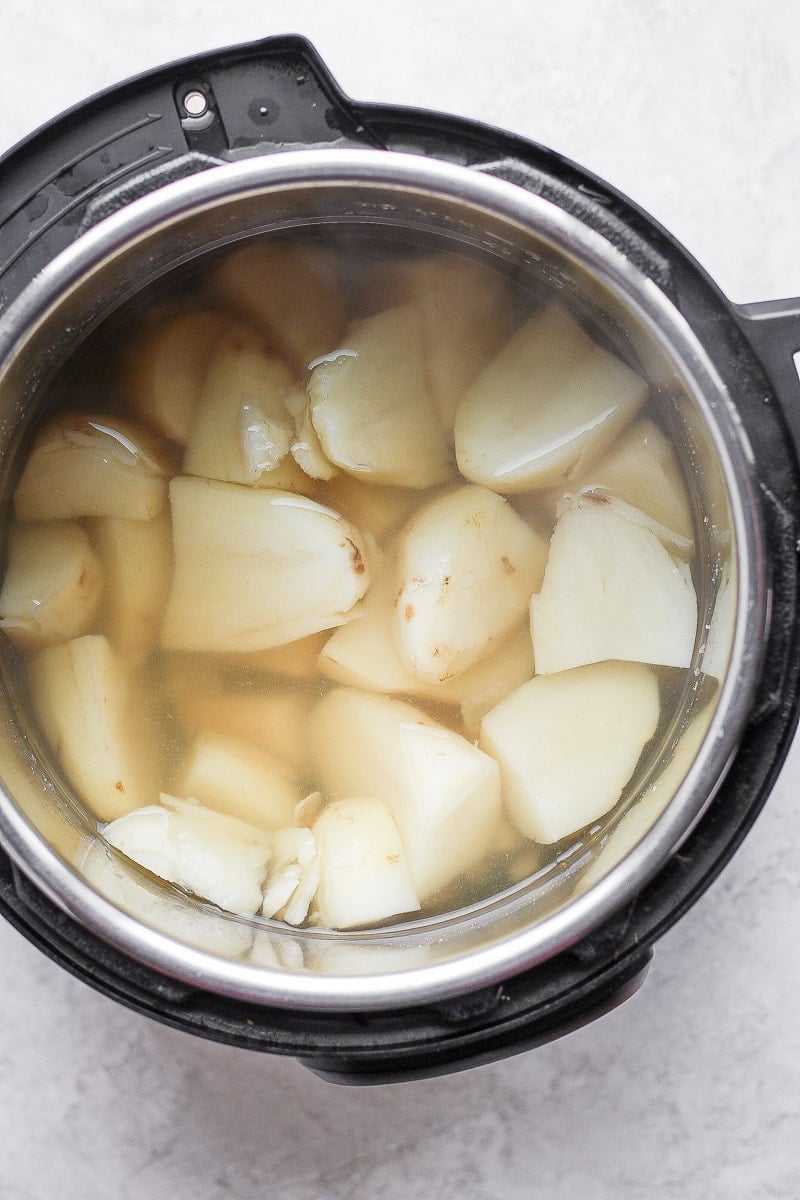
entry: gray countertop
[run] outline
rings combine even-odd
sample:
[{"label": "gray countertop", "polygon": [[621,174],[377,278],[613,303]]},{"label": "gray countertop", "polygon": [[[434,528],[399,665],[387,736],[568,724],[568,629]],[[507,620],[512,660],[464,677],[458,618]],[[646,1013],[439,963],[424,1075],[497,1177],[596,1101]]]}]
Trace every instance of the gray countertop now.
[{"label": "gray countertop", "polygon": [[[797,813],[800,753],[796,745],[763,816],[717,884],[660,944],[644,990],[602,1021],[544,1049],[447,1079],[366,1090],[334,1089],[292,1063],[198,1041],[136,1016],[80,985],[0,923],[0,1195],[5,1200],[246,1200],[365,1196],[387,1200],[503,1200],[510,1196],[612,1200],[793,1200],[800,1195],[800,838]],[[678,235],[735,300],[800,295],[800,224],[797,201],[800,166],[800,9],[790,0],[561,1],[503,0],[480,4],[410,0],[396,7],[364,0],[160,3],[150,0],[0,1],[0,146],[8,146],[59,110],[117,79],[185,54],[276,32],[302,32],[313,40],[344,88],[359,98],[416,104],[479,118],[550,144],[620,186]]]}]

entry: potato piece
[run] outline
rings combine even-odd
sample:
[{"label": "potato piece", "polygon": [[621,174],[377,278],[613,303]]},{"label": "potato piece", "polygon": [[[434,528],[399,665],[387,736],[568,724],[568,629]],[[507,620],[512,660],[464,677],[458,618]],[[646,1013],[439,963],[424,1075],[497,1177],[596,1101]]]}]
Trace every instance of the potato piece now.
[{"label": "potato piece", "polygon": [[337,258],[331,250],[319,246],[262,239],[227,257],[215,268],[209,280],[209,287],[214,296],[229,309],[259,326],[277,352],[299,371],[305,371],[312,360],[335,345],[340,336],[344,320],[344,306],[341,294]]},{"label": "potato piece", "polygon": [[291,375],[283,363],[267,354],[258,335],[246,328],[234,328],[219,339],[208,367],[189,437],[184,462],[184,473],[261,487],[274,486],[273,473],[288,453],[294,437],[294,423],[283,402],[294,386]]},{"label": "potato piece", "polygon": [[198,736],[192,746],[187,760],[172,790],[178,796],[197,801],[205,807],[271,831],[293,824],[295,809],[300,801],[300,793],[289,777],[286,766],[279,760],[241,740],[228,736],[206,731]]},{"label": "potato piece", "polygon": [[547,542],[535,534],[500,496],[479,486],[465,486],[440,497],[417,514],[400,539],[398,558],[400,588],[395,607],[395,636],[401,656],[419,675],[444,681],[464,671],[496,647],[525,614],[532,593],[540,587],[547,559]]},{"label": "potato piece", "polygon": [[283,400],[294,421],[295,436],[290,448],[292,457],[299,467],[312,479],[327,481],[338,475],[338,470],[328,459],[323,450],[312,422],[308,394],[295,387]]},{"label": "potato piece", "polygon": [[[692,542],[694,533],[691,509],[679,466],[669,441],[660,428],[649,419],[642,417],[633,422],[599,460],[570,485],[570,491],[597,490],[607,491],[640,511],[681,539]],[[542,495],[542,501],[550,513],[555,517],[561,489]]]},{"label": "potato piece", "polygon": [[150,803],[158,796],[158,737],[139,687],[105,637],[92,634],[36,653],[27,661],[30,695],[35,715],[74,788],[101,820],[112,820],[133,809]]},{"label": "potato piece", "polygon": [[221,313],[208,310],[194,310],[158,320],[158,324],[148,323],[135,338],[124,355],[122,385],[139,417],[170,439],[184,445],[187,441],[208,366],[218,341],[231,324],[230,318]]},{"label": "potato piece", "polygon": [[13,524],[9,537],[9,560],[0,595],[0,626],[15,646],[25,649],[34,649],[69,640],[85,633],[92,623],[97,612],[103,590],[103,571],[86,535],[79,525],[69,522],[41,524]]},{"label": "potato piece", "polygon": [[293,689],[247,690],[226,686],[212,668],[187,661],[187,657],[177,656],[168,668],[165,687],[177,720],[187,731],[197,733],[206,728],[218,734],[241,739],[270,755],[276,756],[292,770],[301,769],[308,755],[304,729],[309,703],[308,698]]},{"label": "potato piece", "polygon": [[482,720],[479,746],[500,764],[504,803],[511,820],[523,834],[547,845],[576,832],[613,808],[634,771],[645,746],[655,732],[659,716],[659,694],[654,672],[639,664],[613,662],[533,678],[502,701]]},{"label": "potato piece", "polygon": [[707,629],[705,644],[701,662],[702,669],[705,673],[721,682],[727,672],[735,626],[738,597],[736,583],[736,567],[729,562],[723,566],[718,582],[718,589],[711,617]]},{"label": "potato piece", "polygon": [[162,643],[165,648],[235,652],[277,646],[343,623],[368,586],[369,576],[364,558],[365,550],[360,534],[336,513],[302,497],[279,491],[262,491],[216,481],[179,477],[170,484],[175,567],[162,633]]},{"label": "potato piece", "polygon": [[461,684],[460,708],[465,732],[470,739],[477,740],[482,718],[506,696],[534,676],[534,656],[529,627],[527,623],[511,634],[495,652],[458,677],[451,684]]},{"label": "potato piece", "polygon": [[470,385],[508,337],[512,328],[511,297],[507,281],[484,265],[454,254],[441,254],[420,259],[402,259],[388,265],[383,263],[367,280],[365,290],[368,300],[378,299],[381,307],[408,302],[418,310],[422,321],[426,360],[441,424],[445,430],[452,430],[456,410]]},{"label": "potato piece", "polygon": [[687,668],[692,660],[697,624],[697,602],[691,579],[683,564],[677,565],[652,531],[617,509],[603,493],[567,496],[551,542],[550,553],[540,594],[531,600],[531,624],[537,673],[555,672],[586,664],[615,659]]},{"label": "potato piece", "polygon": [[162,794],[159,802],[117,819],[105,828],[104,837],[109,844],[153,874],[215,904],[220,908],[241,915],[254,915],[262,904],[262,887],[271,855],[272,837],[263,830],[195,804]]},{"label": "potato piece", "polygon": [[683,781],[696,757],[708,728],[708,714],[702,714],[692,721],[684,732],[667,764],[655,780],[632,805],[600,849],[594,861],[580,880],[576,892],[583,893],[615,866],[642,840],[666,809]]},{"label": "potato piece", "polygon": [[320,878],[320,858],[315,837],[309,828],[286,828],[275,833],[273,841],[273,856],[267,881],[263,891],[262,915],[266,917],[277,917],[292,925],[300,925],[306,918],[311,904],[317,892]]},{"label": "potato piece", "polygon": [[440,425],[425,374],[423,338],[419,313],[410,306],[401,306],[352,324],[345,333],[342,348],[329,354],[314,366],[308,384],[312,421],[327,459],[346,471],[370,482],[423,488],[446,481],[453,474],[450,447]]},{"label": "potato piece", "polygon": [[167,512],[147,521],[133,521],[122,518],[104,518],[93,523],[93,538],[105,571],[106,585],[103,608],[103,629],[119,654],[134,665],[141,664],[157,641],[168,594],[172,564],[171,528]]},{"label": "potato piece", "polygon": [[463,476],[498,492],[511,493],[558,486],[580,477],[638,412],[647,395],[647,384],[619,360],[594,343],[562,309],[554,305],[541,310],[520,328],[473,384],[457,411],[454,430],[457,461]]},{"label": "potato piece", "polygon": [[138,426],[115,416],[67,413],[48,422],[38,433],[14,495],[14,511],[18,519],[24,521],[116,516],[136,520],[148,520],[162,510],[166,501],[170,464],[167,456],[154,439]]},{"label": "potato piece", "polygon": [[380,545],[403,524],[420,502],[420,491],[415,489],[386,486],[365,482],[345,474],[341,474],[323,486],[319,499],[344,516],[365,533],[371,534]]},{"label": "potato piece", "polygon": [[324,788],[338,798],[370,796],[385,802],[396,822],[416,891],[421,902],[478,862],[486,855],[500,820],[500,790],[498,765],[460,736],[437,724],[416,708],[398,701],[343,688],[331,691],[312,714],[309,726],[309,745],[317,775]]},{"label": "potato piece", "polygon": [[331,929],[345,929],[374,924],[399,915],[419,911],[420,904],[404,854],[398,829],[386,805],[375,799],[342,799],[329,804],[315,823],[312,831],[319,847],[320,869],[317,903],[320,924]]}]

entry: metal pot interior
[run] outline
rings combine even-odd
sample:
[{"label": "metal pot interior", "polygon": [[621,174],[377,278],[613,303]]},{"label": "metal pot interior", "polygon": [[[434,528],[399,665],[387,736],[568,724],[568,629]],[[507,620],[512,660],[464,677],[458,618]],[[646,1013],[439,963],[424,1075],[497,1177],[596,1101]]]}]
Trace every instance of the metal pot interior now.
[{"label": "metal pot interior", "polygon": [[3,647],[0,729],[0,835],[8,851],[46,894],[88,927],[141,961],[212,991],[273,1004],[325,1009],[390,1007],[465,991],[551,956],[580,938],[634,894],[679,845],[712,798],[742,731],[758,672],[766,609],[764,553],[747,449],[724,388],[696,338],[667,298],[609,243],[554,205],[513,185],[442,163],[381,152],[328,151],[282,155],[208,171],[131,204],[84,234],[32,284],[8,312],[0,349],[0,490],[7,508],[32,432],[57,395],[54,383],[69,362],[73,373],[103,323],[121,326],[144,299],[191,280],[214,258],[251,237],[314,238],[333,246],[356,268],[366,247],[399,245],[450,251],[487,261],[533,303],[554,297],[604,343],[648,378],[661,420],[673,439],[693,506],[698,544],[694,573],[700,613],[693,665],[670,684],[673,701],[620,805],[607,817],[563,847],[555,863],[484,902],[438,917],[352,934],[290,929],[273,921],[236,919],[163,885],[97,842],[95,823],[73,796],[28,716],[15,655]]}]

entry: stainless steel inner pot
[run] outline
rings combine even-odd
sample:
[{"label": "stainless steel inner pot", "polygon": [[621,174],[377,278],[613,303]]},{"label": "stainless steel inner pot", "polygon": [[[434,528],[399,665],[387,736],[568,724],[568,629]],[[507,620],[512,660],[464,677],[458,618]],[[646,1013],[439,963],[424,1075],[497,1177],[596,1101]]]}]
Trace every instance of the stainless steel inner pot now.
[{"label": "stainless steel inner pot", "polygon": [[402,230],[404,238],[484,257],[537,292],[554,295],[649,377],[664,421],[674,438],[696,515],[698,549],[695,579],[701,613],[693,667],[684,678],[678,713],[658,734],[659,743],[630,790],[626,810],[639,794],[645,799],[626,822],[620,809],[592,830],[592,845],[604,847],[586,873],[586,843],[574,846],[557,868],[467,910],[391,928],[350,934],[290,929],[270,921],[236,919],[165,888],[96,842],[94,825],[70,793],[25,713],[7,651],[0,692],[0,841],[39,889],[86,927],[130,955],[164,973],[220,994],[273,1005],[320,1010],[364,1010],[402,1006],[466,992],[541,962],[576,942],[632,897],[678,847],[714,796],[744,728],[758,676],[769,603],[762,532],[749,448],[725,387],[690,327],[662,291],[613,245],[555,204],[485,173],[408,154],[338,149],[276,154],[210,169],[136,200],[84,233],[40,274],[7,312],[0,331],[0,489],[6,505],[53,375],[102,319],[165,274],[255,234],[350,230],[355,226]]}]

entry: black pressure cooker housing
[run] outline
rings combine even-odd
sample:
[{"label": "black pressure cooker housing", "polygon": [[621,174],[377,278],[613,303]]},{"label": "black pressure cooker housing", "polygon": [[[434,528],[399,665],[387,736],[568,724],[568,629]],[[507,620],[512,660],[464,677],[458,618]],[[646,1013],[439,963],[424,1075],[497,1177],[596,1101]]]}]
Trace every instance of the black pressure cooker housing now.
[{"label": "black pressure cooker housing", "polygon": [[[733,306],[675,239],[626,197],[552,150],[483,125],[421,110],[354,103],[343,95],[310,44],[300,37],[279,37],[178,62],[104,92],[61,116],[15,148],[0,163],[0,322],[10,304],[46,264],[104,216],[174,180],[244,157],[308,148],[359,147],[421,154],[496,175],[558,204],[609,240],[664,292],[687,320],[724,381],[752,447],[761,494],[771,574],[771,615],[760,689],[734,760],[713,802],[679,851],[630,903],[589,936],[545,963],[471,994],[432,1004],[375,1012],[325,1013],[249,1004],[186,985],[134,961],[91,934],[42,895],[17,866],[0,851],[0,911],[17,929],[55,961],[103,993],[166,1024],[229,1044],[297,1057],[318,1074],[344,1082],[381,1082],[443,1073],[498,1058],[553,1039],[608,1011],[635,991],[646,973],[654,943],[704,892],[740,844],[770,793],[797,724],[800,687],[797,554],[800,519],[800,384],[792,356],[800,347],[800,301]],[[199,116],[185,97],[200,92]]]}]

